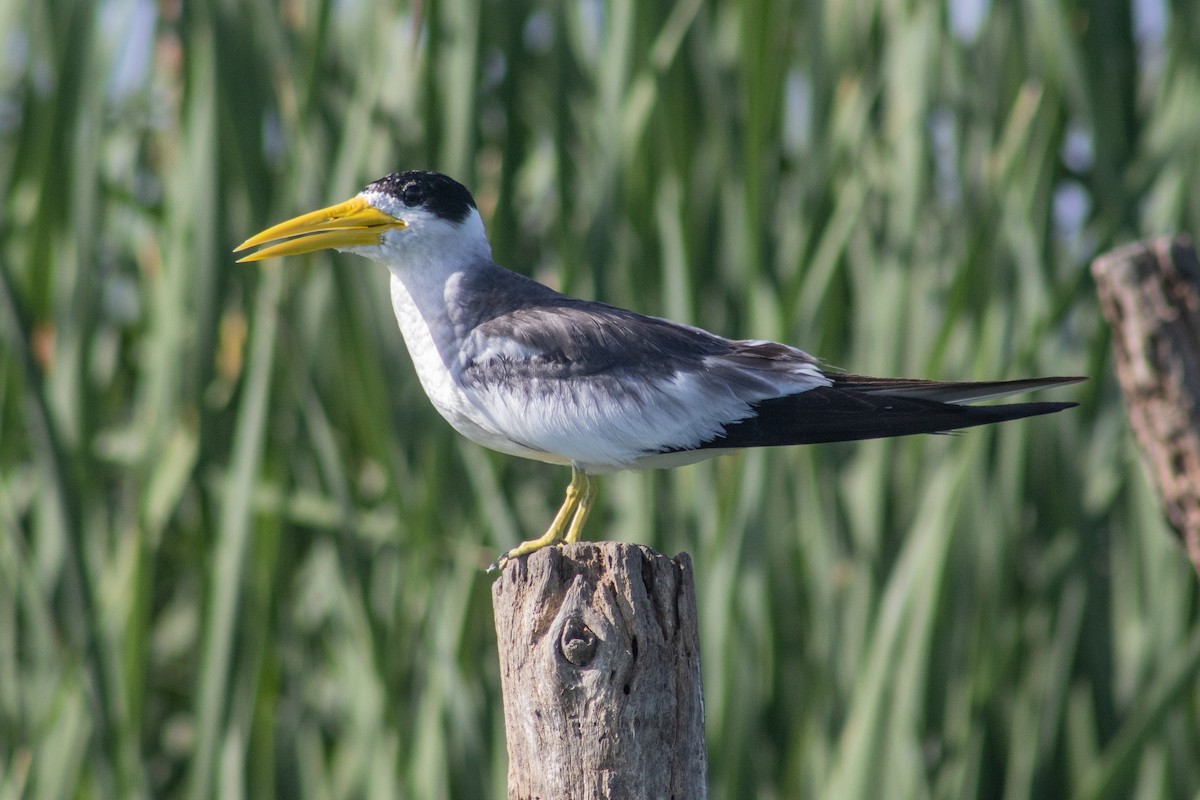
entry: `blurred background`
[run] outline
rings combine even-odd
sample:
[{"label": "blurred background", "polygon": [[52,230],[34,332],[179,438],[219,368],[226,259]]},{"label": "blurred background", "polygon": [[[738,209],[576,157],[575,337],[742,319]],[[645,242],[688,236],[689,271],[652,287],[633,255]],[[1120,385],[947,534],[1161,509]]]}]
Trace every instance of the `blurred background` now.
[{"label": "blurred background", "polygon": [[1200,233],[1200,8],[1187,0],[865,0],[732,0],[505,2],[498,0],[0,0],[0,798],[503,798],[506,758],[487,562],[546,525],[560,502],[568,471],[491,453],[458,438],[424,399],[391,314],[385,271],[359,258],[325,253],[261,266],[234,265],[231,248],[267,225],[347,197],[395,169],[438,168],[473,188],[500,262],[568,292],[703,326],[729,336],[785,340],[855,372],[957,380],[1081,374],[1093,380],[1039,397],[1082,403],[1070,412],[957,435],[748,453],[673,471],[608,476],[587,533],[694,555],[701,624],[712,798],[1188,798],[1200,793],[1200,603],[1195,576],[1165,527],[1126,423],[1087,263],[1112,245],[1168,232]]}]

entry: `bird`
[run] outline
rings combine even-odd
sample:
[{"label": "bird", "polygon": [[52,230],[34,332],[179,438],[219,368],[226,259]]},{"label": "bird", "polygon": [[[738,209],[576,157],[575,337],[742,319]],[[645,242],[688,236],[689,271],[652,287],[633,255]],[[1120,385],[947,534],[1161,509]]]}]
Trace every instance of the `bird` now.
[{"label": "bird", "polygon": [[547,546],[578,541],[597,499],[596,476],[618,470],[676,467],[747,448],[838,442],[951,431],[1062,411],[1077,405],[1070,402],[1034,402],[982,405],[971,403],[1080,382],[1077,376],[970,382],[869,377],[836,370],[795,346],[759,339],[729,339],[693,326],[562,293],[495,263],[477,205],[467,187],[441,173],[415,170],[393,173],[373,182],[349,200],[282,222],[246,239],[234,252],[260,248],[237,259],[243,263],[333,249],[366,257],[387,267],[394,313],[422,387],[436,410],[465,438],[500,452],[572,468],[564,501],[544,534],[504,552],[489,570]]}]

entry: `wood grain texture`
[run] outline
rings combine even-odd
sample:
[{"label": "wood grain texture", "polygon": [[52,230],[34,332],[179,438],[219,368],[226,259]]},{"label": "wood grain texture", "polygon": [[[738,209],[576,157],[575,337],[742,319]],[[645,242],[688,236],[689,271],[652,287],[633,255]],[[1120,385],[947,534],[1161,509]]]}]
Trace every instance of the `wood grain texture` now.
[{"label": "wood grain texture", "polygon": [[658,800],[698,800],[706,796],[706,759],[694,582],[690,559],[685,553],[672,559],[640,546],[608,542],[549,547],[508,563],[492,588],[500,660],[509,761],[508,797],[521,800],[589,800],[607,798]]},{"label": "wood grain texture", "polygon": [[1091,266],[1104,314],[1112,329],[1117,372],[1125,398],[1129,419],[1162,498],[1167,519],[1182,541],[1194,566],[1200,573],[1200,263],[1190,238],[1172,237],[1131,245],[1098,257]]}]

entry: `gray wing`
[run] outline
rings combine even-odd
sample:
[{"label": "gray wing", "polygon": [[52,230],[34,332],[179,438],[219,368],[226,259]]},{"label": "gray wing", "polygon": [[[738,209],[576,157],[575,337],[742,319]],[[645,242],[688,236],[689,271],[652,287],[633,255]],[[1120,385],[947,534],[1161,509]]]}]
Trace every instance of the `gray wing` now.
[{"label": "gray wing", "polygon": [[697,448],[732,424],[751,415],[753,403],[830,384],[815,359],[800,350],[771,342],[727,340],[703,330],[601,304],[570,298],[531,282],[518,285],[520,302],[508,302],[494,290],[488,300],[491,316],[475,321],[463,339],[457,368],[459,380],[492,427],[526,446],[559,455],[594,471],[631,466],[648,453]]},{"label": "gray wing", "polygon": [[806,386],[822,384],[816,360],[801,350],[770,342],[725,339],[700,329],[600,304],[564,298],[559,304],[516,310],[478,325],[468,338],[470,356],[465,374],[478,381],[509,380],[593,380],[606,384],[655,384],[671,380],[683,373],[705,373],[710,381],[726,388],[741,387],[758,394],[764,391],[769,395],[792,390],[797,376],[804,376]]}]

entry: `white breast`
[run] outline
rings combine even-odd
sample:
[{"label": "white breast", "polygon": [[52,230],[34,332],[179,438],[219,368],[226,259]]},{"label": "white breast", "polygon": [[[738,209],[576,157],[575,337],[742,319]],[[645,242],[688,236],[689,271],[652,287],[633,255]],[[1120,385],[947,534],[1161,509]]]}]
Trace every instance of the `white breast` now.
[{"label": "white breast", "polygon": [[[522,446],[498,431],[489,418],[461,388],[455,377],[455,368],[460,344],[456,339],[454,328],[446,316],[444,303],[441,299],[427,298],[418,306],[408,286],[393,274],[391,278],[391,295],[396,318],[422,387],[436,409],[460,434],[477,443],[501,452],[552,463],[568,463],[563,457]],[[411,289],[418,292],[430,291],[432,287],[415,285]]]}]

